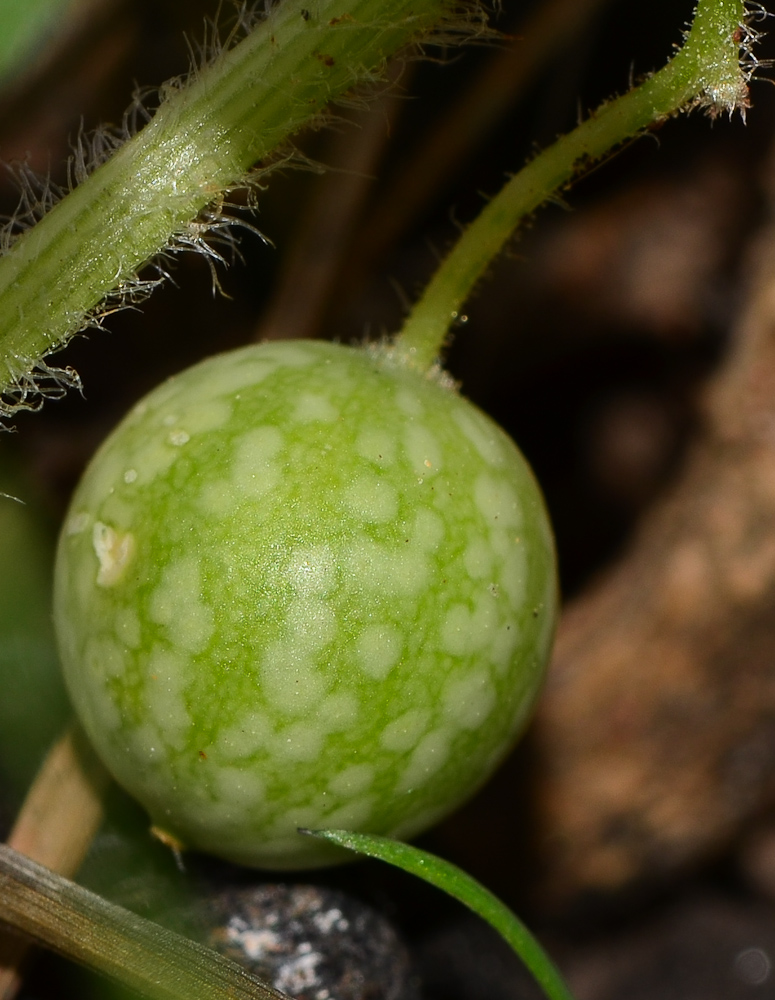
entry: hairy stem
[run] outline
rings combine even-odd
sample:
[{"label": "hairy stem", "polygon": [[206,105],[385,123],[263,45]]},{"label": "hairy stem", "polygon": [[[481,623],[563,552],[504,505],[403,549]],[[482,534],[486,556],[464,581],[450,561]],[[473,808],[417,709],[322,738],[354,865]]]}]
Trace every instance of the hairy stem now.
[{"label": "hairy stem", "polygon": [[86,325],[106,296],[117,290],[127,296],[138,290],[137,269],[168,246],[175,236],[196,243],[205,227],[195,225],[202,212],[235,186],[242,184],[249,166],[271,155],[292,133],[320,113],[328,103],[361,80],[373,78],[391,53],[422,37],[454,10],[453,0],[318,0],[304,8],[305,0],[285,0],[241,42],[227,50],[164,101],[150,123],[47,214],[39,224],[19,237],[0,261],[0,415],[35,403],[35,371],[45,356]]},{"label": "hairy stem", "polygon": [[464,232],[438,270],[408,317],[396,342],[396,348],[411,356],[413,365],[423,370],[430,368],[441,351],[449,329],[478,280],[522,220],[585,169],[617,145],[679,111],[695,105],[705,106],[715,114],[746,109],[749,68],[741,63],[741,51],[750,56],[748,45],[750,34],[745,25],[746,13],[743,0],[699,0],[690,32],[682,48],[665,67],[625,95],[607,103],[571,133],[557,141],[513,176]]}]

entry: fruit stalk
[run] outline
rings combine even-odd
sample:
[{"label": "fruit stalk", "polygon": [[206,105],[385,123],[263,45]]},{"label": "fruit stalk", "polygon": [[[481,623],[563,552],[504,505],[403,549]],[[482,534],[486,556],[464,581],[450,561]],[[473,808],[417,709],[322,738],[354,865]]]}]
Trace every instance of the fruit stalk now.
[{"label": "fruit stalk", "polygon": [[577,128],[546,149],[509,180],[464,232],[435,274],[406,321],[395,345],[421,370],[428,369],[438,357],[449,330],[477,282],[522,220],[612,149],[651,126],[683,110],[703,106],[713,115],[747,109],[747,84],[756,63],[750,48],[757,35],[747,23],[744,0],[700,0],[684,46],[664,67],[628,93],[603,105]]}]

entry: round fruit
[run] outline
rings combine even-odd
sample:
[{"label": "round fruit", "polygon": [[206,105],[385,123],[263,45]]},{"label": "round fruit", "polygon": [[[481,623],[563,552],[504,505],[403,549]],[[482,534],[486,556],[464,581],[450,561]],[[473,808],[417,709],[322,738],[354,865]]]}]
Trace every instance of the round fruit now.
[{"label": "round fruit", "polygon": [[182,843],[245,864],[274,868],[307,867],[342,859],[331,845],[298,835],[297,827],[342,828],[408,837],[428,826],[472,794],[508,750],[530,711],[548,655],[556,614],[556,574],[551,532],[538,488],[520,452],[495,424],[447,385],[400,365],[390,354],[315,341],[256,345],[210,359],[167,381],[136,406],[100,449],[78,487],[61,535],[56,573],[55,618],[68,688],[85,729],[115,778],[144,804],[157,827]]}]

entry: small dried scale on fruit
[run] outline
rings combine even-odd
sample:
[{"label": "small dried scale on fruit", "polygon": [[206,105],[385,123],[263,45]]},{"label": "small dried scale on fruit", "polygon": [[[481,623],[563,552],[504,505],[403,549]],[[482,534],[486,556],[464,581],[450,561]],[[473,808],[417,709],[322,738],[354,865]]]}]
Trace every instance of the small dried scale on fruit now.
[{"label": "small dried scale on fruit", "polygon": [[298,835],[297,827],[345,828],[409,838],[458,806],[486,779],[522,730],[540,683],[555,629],[557,583],[552,535],[540,493],[524,458],[504,432],[450,386],[397,361],[393,353],[310,341],[256,345],[212,358],[165,382],[136,406],[98,451],[77,489],[61,535],[56,572],[55,616],[67,684],[84,728],[117,780],[143,803],[157,828],[182,844],[249,865],[278,869],[314,866],[344,859],[336,847]]}]

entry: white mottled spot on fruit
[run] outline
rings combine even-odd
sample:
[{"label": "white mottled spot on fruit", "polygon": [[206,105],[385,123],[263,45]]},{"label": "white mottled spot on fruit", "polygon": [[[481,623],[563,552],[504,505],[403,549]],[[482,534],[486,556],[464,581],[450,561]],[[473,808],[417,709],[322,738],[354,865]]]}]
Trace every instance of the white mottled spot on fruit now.
[{"label": "white mottled spot on fruit", "polygon": [[279,429],[271,425],[264,425],[252,429],[239,437],[236,448],[238,464],[248,470],[261,467],[271,460],[281,448],[283,443],[283,436]]},{"label": "white mottled spot on fruit", "polygon": [[373,810],[373,800],[367,797],[358,800],[346,803],[339,808],[325,815],[325,825],[331,829],[357,829],[365,825],[370,818]]},{"label": "white mottled spot on fruit", "polygon": [[237,498],[237,491],[231,481],[223,479],[207,483],[202,489],[197,499],[197,504],[206,515],[220,519],[229,515],[233,509]]},{"label": "white mottled spot on fruit", "polygon": [[137,614],[133,608],[127,606],[117,609],[115,614],[114,623],[115,633],[117,638],[122,645],[131,649],[135,649],[140,645],[141,639],[141,628],[139,619]]},{"label": "white mottled spot on fruit", "polygon": [[476,504],[481,513],[490,521],[494,521],[499,528],[519,529],[522,524],[522,515],[518,497],[509,483],[504,480],[482,473],[477,479],[474,486],[474,496]]},{"label": "white mottled spot on fruit", "polygon": [[327,602],[313,597],[304,597],[291,604],[286,613],[285,619],[288,636],[298,648],[310,652],[316,651],[330,642],[335,636],[337,629],[337,622],[335,612]]},{"label": "white mottled spot on fruit", "polygon": [[92,543],[99,565],[96,580],[97,585],[108,588],[116,585],[123,577],[135,553],[135,538],[130,532],[120,532],[99,521],[94,524],[92,535]]},{"label": "white mottled spot on fruit", "polygon": [[520,629],[515,621],[510,621],[505,624],[501,624],[494,634],[491,646],[491,653],[490,658],[497,672],[501,674],[507,669],[510,664],[517,644],[520,637]]},{"label": "white mottled spot on fruit", "polygon": [[357,438],[355,447],[357,452],[360,456],[373,463],[380,466],[391,464],[395,460],[396,446],[395,438],[382,429],[367,428],[360,432]]},{"label": "white mottled spot on fruit", "polygon": [[455,724],[465,729],[474,729],[482,724],[495,706],[496,698],[494,687],[486,670],[476,670],[459,677],[454,676],[446,682],[442,696],[442,703],[445,715]]},{"label": "white mottled spot on fruit", "polygon": [[79,701],[79,709],[84,703],[88,705],[88,715],[97,722],[100,734],[105,735],[110,734],[111,739],[119,740],[121,736],[120,731],[125,721],[111,691],[105,686],[92,684],[87,694],[85,701]]},{"label": "white mottled spot on fruit", "polygon": [[69,536],[80,534],[87,528],[91,519],[89,512],[82,511],[73,514],[68,517],[65,526],[65,533]]},{"label": "white mottled spot on fruit", "polygon": [[436,549],[443,539],[445,532],[443,520],[430,509],[424,508],[419,510],[411,528],[411,539],[413,544],[425,551],[431,552]]},{"label": "white mottled spot on fruit", "polygon": [[169,650],[157,648],[150,653],[147,663],[146,707],[150,717],[157,725],[163,741],[168,745],[181,746],[191,725],[183,694],[188,675],[185,660]]},{"label": "white mottled spot on fruit", "polygon": [[288,565],[287,572],[297,594],[323,596],[330,592],[337,584],[337,563],[333,552],[327,545],[321,545],[310,549],[299,549],[295,551]]},{"label": "white mottled spot on fruit", "polygon": [[428,582],[430,574],[429,564],[422,553],[413,551],[403,551],[393,556],[392,578],[393,588],[396,593],[402,595],[411,595],[420,593]]},{"label": "white mottled spot on fruit", "polygon": [[423,406],[418,394],[403,388],[398,390],[395,397],[398,408],[407,415],[414,417],[422,416],[423,412]]},{"label": "white mottled spot on fruit", "polygon": [[414,472],[426,476],[438,471],[442,465],[442,452],[436,436],[422,426],[411,424],[405,428],[405,443],[406,451]]},{"label": "white mottled spot on fruit", "polygon": [[495,467],[500,466],[504,463],[503,445],[495,427],[474,411],[461,408],[455,410],[453,417],[464,434],[487,464]]},{"label": "white mottled spot on fruit", "polygon": [[323,700],[316,712],[316,721],[325,731],[330,733],[347,730],[356,722],[359,712],[359,701],[353,692],[339,691],[331,694]]},{"label": "white mottled spot on fruit", "polygon": [[399,659],[403,646],[403,637],[398,629],[389,625],[380,626],[376,625],[368,628],[358,637],[356,647],[361,666],[365,673],[376,680],[383,680]]},{"label": "white mottled spot on fruit", "polygon": [[261,497],[278,483],[280,476],[280,470],[272,461],[283,445],[283,436],[277,427],[265,425],[253,429],[240,437],[237,444],[232,469],[232,479],[236,487],[244,494],[254,498]]},{"label": "white mottled spot on fruit", "polygon": [[329,783],[329,790],[339,796],[350,796],[360,794],[373,784],[375,777],[375,770],[373,766],[368,764],[357,764],[348,767],[336,775]]},{"label": "white mottled spot on fruit", "polygon": [[395,791],[399,794],[422,785],[447,762],[450,746],[450,736],[446,730],[435,730],[424,736],[413,752],[407,767],[397,782]]},{"label": "white mottled spot on fruit", "polygon": [[217,429],[224,427],[231,417],[232,409],[229,403],[222,399],[213,399],[206,401],[200,399],[194,406],[187,407],[181,415],[180,421],[184,425],[190,436],[200,433]]},{"label": "white mottled spot on fruit", "polygon": [[131,468],[126,470],[123,477],[125,484],[129,485],[135,482],[138,478],[137,469]]},{"label": "white mottled spot on fruit", "polygon": [[166,427],[173,427],[179,419],[179,415],[176,413],[170,413],[165,416],[162,420],[162,424]]},{"label": "white mottled spot on fruit", "polygon": [[299,714],[315,706],[325,693],[327,685],[325,677],[309,662],[303,652],[295,647],[292,643],[276,642],[265,653],[261,666],[261,689],[267,699],[273,707],[281,712],[289,714]]},{"label": "white mottled spot on fruit", "polygon": [[515,543],[512,530],[504,530],[494,525],[490,533],[490,546],[497,557],[503,560],[508,558],[513,548]]},{"label": "white mottled spot on fruit", "polygon": [[441,639],[444,650],[452,655],[465,655],[469,650],[469,635],[470,613],[468,607],[457,602],[451,606],[447,612],[441,628]]},{"label": "white mottled spot on fruit", "polygon": [[154,764],[158,766],[161,762],[163,746],[159,739],[158,729],[149,722],[131,727],[126,732],[126,739],[128,744],[127,751],[129,758],[135,761],[139,760],[142,765]]},{"label": "white mottled spot on fruit", "polygon": [[274,750],[277,756],[290,761],[312,761],[319,757],[323,743],[324,735],[310,720],[304,720],[289,725],[277,733],[273,742]]},{"label": "white mottled spot on fruit", "polygon": [[400,596],[417,594],[424,588],[430,575],[429,566],[424,553],[414,550],[407,546],[396,550],[378,544],[363,538],[345,558],[349,579],[357,580],[361,586],[367,587],[375,591],[386,591]]},{"label": "white mottled spot on fruit", "polygon": [[185,556],[164,568],[160,582],[151,595],[149,602],[149,615],[153,621],[168,628],[171,641],[192,653],[202,652],[210,639],[214,629],[212,608],[203,602],[200,569],[196,556]]},{"label": "white mottled spot on fruit", "polygon": [[388,750],[400,752],[416,746],[426,729],[431,714],[425,709],[411,709],[387,725],[380,738],[381,745]]},{"label": "white mottled spot on fruit", "polygon": [[494,558],[493,550],[484,539],[475,539],[468,544],[463,557],[464,566],[469,576],[475,579],[480,579],[491,576]]},{"label": "white mottled spot on fruit", "polygon": [[185,430],[181,428],[177,428],[171,432],[168,436],[169,443],[176,447],[184,446],[190,439],[190,434]]},{"label": "white mottled spot on fruit", "polygon": [[230,359],[232,363],[221,366],[214,364],[208,366],[206,381],[206,390],[209,395],[216,396],[235,393],[243,388],[259,384],[277,369],[277,363],[243,358],[238,365],[234,359]]},{"label": "white mottled spot on fruit", "polygon": [[137,484],[147,484],[165,472],[174,462],[178,456],[177,450],[173,448],[163,439],[153,439],[148,442],[144,442],[132,458],[137,472]]},{"label": "white mottled spot on fruit", "polygon": [[262,748],[270,744],[274,734],[272,723],[264,712],[250,711],[241,716],[237,723],[220,731],[217,739],[213,746],[213,755],[229,760],[239,760],[252,756]]},{"label": "white mottled spot on fruit", "polygon": [[377,477],[361,476],[347,488],[344,494],[344,501],[348,508],[360,518],[370,522],[383,523],[395,519],[398,509],[398,495],[396,489],[388,482]]},{"label": "white mottled spot on fruit", "polygon": [[472,612],[466,605],[458,603],[450,607],[441,626],[441,642],[445,651],[453,655],[464,655],[481,649],[491,643],[494,630],[497,624],[497,607],[488,589],[487,595],[479,600]]},{"label": "white mottled spot on fruit", "polygon": [[[243,811],[262,803],[265,799],[265,782],[255,769],[234,768],[218,765],[212,769],[211,782],[213,789],[220,800],[226,802],[237,802]],[[206,759],[202,761],[202,767],[207,767],[209,761]]]},{"label": "white mottled spot on fruit", "polygon": [[472,648],[476,650],[481,649],[491,643],[494,631],[498,624],[498,604],[494,597],[493,585],[491,583],[477,600],[471,619],[471,638]]},{"label": "white mottled spot on fruit", "polygon": [[305,393],[298,398],[294,411],[293,420],[304,423],[319,422],[330,423],[335,421],[340,416],[339,412],[324,395]]},{"label": "white mottled spot on fruit", "polygon": [[527,569],[527,558],[524,547],[511,544],[499,577],[501,585],[506,592],[513,607],[519,607],[523,603],[526,591]]},{"label": "white mottled spot on fruit", "polygon": [[85,659],[88,672],[98,677],[115,677],[120,676],[124,673],[125,667],[124,655],[119,645],[107,636],[99,636],[88,640],[86,644]]}]

